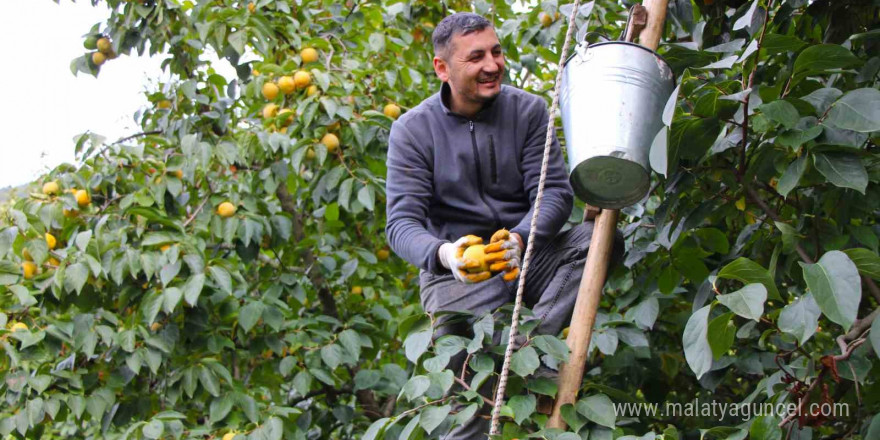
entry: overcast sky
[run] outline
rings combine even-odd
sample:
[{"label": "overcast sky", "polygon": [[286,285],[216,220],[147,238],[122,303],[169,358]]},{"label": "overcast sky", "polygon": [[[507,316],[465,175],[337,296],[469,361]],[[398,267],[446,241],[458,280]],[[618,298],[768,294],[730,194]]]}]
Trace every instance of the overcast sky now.
[{"label": "overcast sky", "polygon": [[[161,58],[144,58],[123,55],[104,64],[97,79],[87,74],[72,75],[69,67],[71,59],[84,55],[83,36],[95,24],[103,21],[110,15],[105,3],[93,8],[88,0],[62,0],[57,4],[51,0],[4,0],[4,12],[0,16],[0,47],[4,56],[3,67],[0,71],[0,83],[3,87],[0,117],[0,188],[19,185],[32,181],[63,162],[73,162],[74,136],[86,131],[92,131],[113,140],[139,132],[132,115],[148,102],[144,93],[147,84],[155,84],[158,80],[167,81],[168,77],[160,68]],[[224,61],[214,66],[225,76],[235,75],[230,65]]]}]

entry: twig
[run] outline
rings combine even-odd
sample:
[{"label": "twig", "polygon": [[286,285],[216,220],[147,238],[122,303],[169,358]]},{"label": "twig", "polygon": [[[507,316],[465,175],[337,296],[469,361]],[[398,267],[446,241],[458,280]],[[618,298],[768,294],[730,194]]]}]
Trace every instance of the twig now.
[{"label": "twig", "polygon": [[344,167],[351,177],[352,177],[364,185],[368,185],[368,182],[357,177],[349,167],[345,161],[345,157],[342,152],[341,148],[337,150],[337,156]]},{"label": "twig", "polygon": [[[743,100],[742,146],[740,154],[740,161],[737,173],[740,176],[745,175],[747,160],[747,153],[746,148],[748,140],[748,121],[749,113],[748,111],[751,93],[748,93]],[[758,39],[755,58],[755,63],[749,75],[747,87],[744,83],[743,91],[753,88],[756,73],[759,62],[761,48],[769,20],[769,11],[774,1],[770,0],[765,8],[764,21],[760,35]]]},{"label": "twig", "polygon": [[393,417],[394,420],[402,418],[425,407],[439,403],[443,403],[448,400],[455,396],[450,395],[441,399],[425,403],[419,406],[403,412],[398,415]]},{"label": "twig", "polygon": [[211,193],[209,193],[203,200],[200,204],[187,220],[183,223],[183,228],[186,228],[195,218],[198,215],[210,198]]}]

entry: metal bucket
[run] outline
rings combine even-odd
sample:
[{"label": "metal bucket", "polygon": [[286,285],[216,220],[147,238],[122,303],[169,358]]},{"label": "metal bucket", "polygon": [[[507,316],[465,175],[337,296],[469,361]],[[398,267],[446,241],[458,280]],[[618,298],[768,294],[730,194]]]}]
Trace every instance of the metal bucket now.
[{"label": "metal bucket", "polygon": [[658,54],[642,46],[625,42],[611,41],[588,45],[581,43],[564,67],[560,100],[561,111],[570,171],[570,180],[576,195],[589,204],[602,208],[617,209],[636,203],[646,195],[650,185],[649,153],[653,141],[662,126],[662,112],[674,88],[674,78],[671,68]]}]

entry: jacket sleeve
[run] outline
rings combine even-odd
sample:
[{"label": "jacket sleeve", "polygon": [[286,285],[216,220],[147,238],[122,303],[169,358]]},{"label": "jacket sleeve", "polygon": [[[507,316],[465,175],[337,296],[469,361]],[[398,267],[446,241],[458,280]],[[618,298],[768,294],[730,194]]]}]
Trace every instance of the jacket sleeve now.
[{"label": "jacket sleeve", "polygon": [[[543,196],[535,233],[535,251],[540,250],[554,238],[570,216],[573,204],[573,191],[570,185],[567,171],[563,159],[560,145],[554,133],[552,140]],[[549,114],[544,99],[536,97],[521,115],[528,120],[522,122],[529,127],[522,155],[523,182],[525,190],[529,197],[531,208],[519,223],[510,231],[518,233],[527,245],[535,202],[538,191]]]},{"label": "jacket sleeve", "polygon": [[424,145],[419,145],[402,121],[394,121],[390,132],[387,158],[386,203],[387,220],[386,235],[390,246],[396,254],[417,267],[438,274],[445,271],[438,259],[438,249],[445,241],[433,236],[426,228],[430,201],[433,195],[433,161]]}]

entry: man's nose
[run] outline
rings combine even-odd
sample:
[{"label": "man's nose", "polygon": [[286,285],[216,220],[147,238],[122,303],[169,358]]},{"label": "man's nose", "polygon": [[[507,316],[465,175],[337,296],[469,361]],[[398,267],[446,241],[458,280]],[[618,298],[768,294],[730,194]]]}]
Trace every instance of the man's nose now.
[{"label": "man's nose", "polygon": [[494,57],[488,56],[484,60],[482,70],[487,73],[494,73],[498,71],[499,67]]}]

